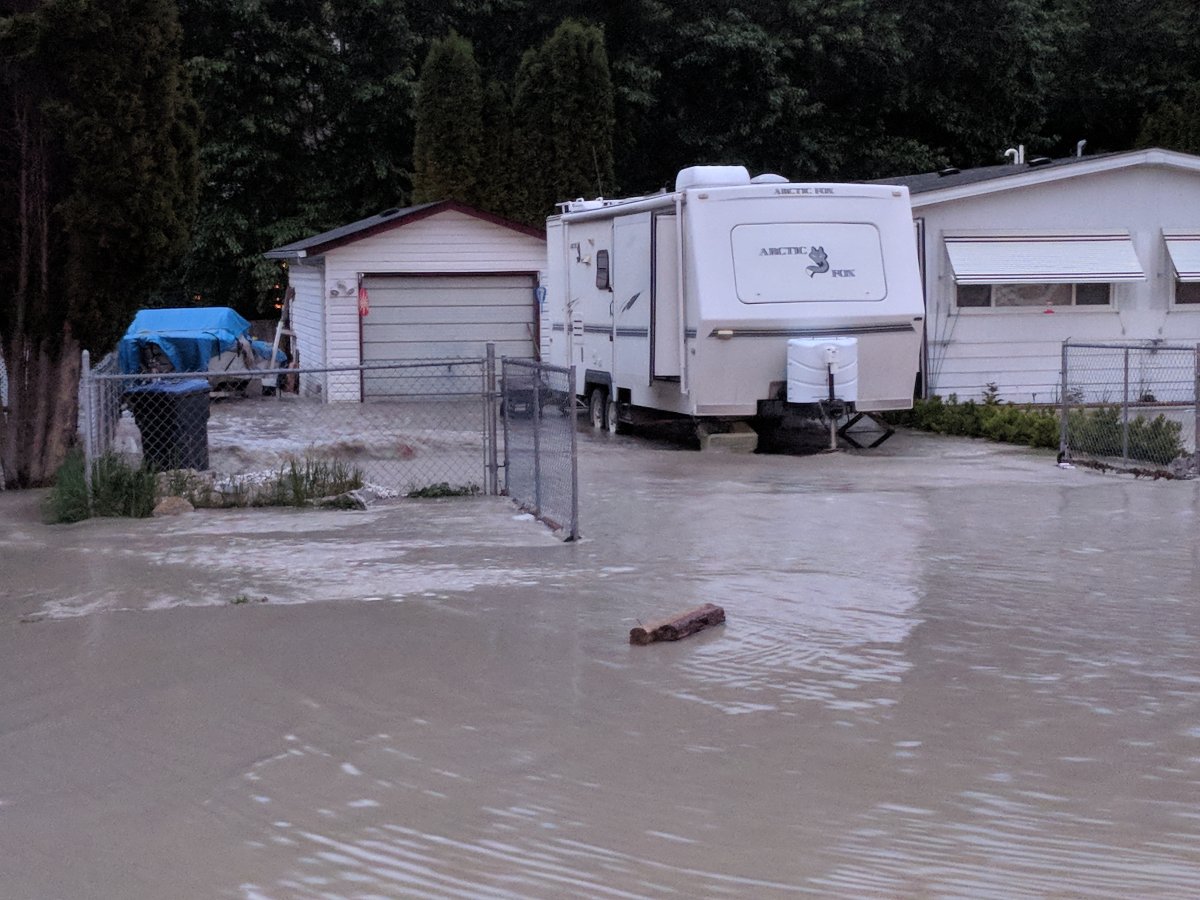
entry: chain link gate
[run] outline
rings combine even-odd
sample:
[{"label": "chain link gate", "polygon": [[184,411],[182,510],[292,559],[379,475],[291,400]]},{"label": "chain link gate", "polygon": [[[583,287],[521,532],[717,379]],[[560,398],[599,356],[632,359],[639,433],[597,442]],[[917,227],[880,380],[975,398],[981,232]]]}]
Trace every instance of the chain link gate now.
[{"label": "chain link gate", "polygon": [[504,358],[502,362],[502,412],[504,424],[504,455],[505,491],[513,500],[561,534],[567,541],[579,538],[578,515],[578,482],[576,458],[576,409],[573,369],[547,365],[534,361]]},{"label": "chain link gate", "polygon": [[1169,344],[1162,342],[1065,343],[1062,348],[1062,377],[1060,403],[1060,458],[1100,468],[1171,477],[1193,477],[1200,465],[1196,436],[1200,430],[1200,345]]}]

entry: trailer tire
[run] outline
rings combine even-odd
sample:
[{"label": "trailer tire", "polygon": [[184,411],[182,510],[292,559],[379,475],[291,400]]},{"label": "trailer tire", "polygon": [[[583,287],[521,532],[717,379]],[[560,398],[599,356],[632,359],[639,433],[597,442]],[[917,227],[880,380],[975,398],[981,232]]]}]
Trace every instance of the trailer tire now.
[{"label": "trailer tire", "polygon": [[606,405],[605,412],[605,424],[609,433],[616,434],[623,431],[619,418],[619,414],[618,405],[615,399],[609,398]]},{"label": "trailer tire", "polygon": [[594,430],[605,430],[608,426],[608,391],[603,387],[598,386],[592,388],[588,394],[589,422]]}]

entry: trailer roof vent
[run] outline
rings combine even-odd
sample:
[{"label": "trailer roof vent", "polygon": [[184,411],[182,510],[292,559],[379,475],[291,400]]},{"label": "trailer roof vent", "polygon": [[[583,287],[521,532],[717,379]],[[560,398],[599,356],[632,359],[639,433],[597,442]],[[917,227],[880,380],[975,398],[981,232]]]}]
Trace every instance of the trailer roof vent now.
[{"label": "trailer roof vent", "polygon": [[789,182],[786,177],[773,173],[763,173],[755,176],[751,180],[751,184],[784,184]]},{"label": "trailer roof vent", "polygon": [[751,184],[748,170],[743,166],[693,166],[682,170],[678,173],[675,188],[677,192],[692,188],[707,187],[742,186]]}]

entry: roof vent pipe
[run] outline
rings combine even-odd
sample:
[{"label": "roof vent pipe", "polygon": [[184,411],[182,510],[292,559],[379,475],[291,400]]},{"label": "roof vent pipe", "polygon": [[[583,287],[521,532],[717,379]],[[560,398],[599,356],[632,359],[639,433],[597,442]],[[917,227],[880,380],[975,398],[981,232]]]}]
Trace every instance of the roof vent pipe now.
[{"label": "roof vent pipe", "polygon": [[1004,156],[1008,159],[1011,164],[1017,165],[1024,164],[1025,160],[1025,145],[1019,145],[1015,148],[1009,148],[1004,152]]},{"label": "roof vent pipe", "polygon": [[1076,157],[1082,158],[1085,146],[1088,142],[1087,139],[1082,139],[1077,142],[1075,149],[1075,153]]}]

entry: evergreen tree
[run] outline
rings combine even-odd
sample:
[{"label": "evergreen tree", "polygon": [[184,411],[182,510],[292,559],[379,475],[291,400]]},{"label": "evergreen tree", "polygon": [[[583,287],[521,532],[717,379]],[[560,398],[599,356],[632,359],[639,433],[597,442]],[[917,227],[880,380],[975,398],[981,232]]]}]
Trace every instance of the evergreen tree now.
[{"label": "evergreen tree", "polygon": [[1060,44],[1061,54],[1051,118],[1062,151],[1070,151],[1078,139],[1087,139],[1089,152],[1129,149],[1136,142],[1145,114],[1166,102],[1178,102],[1183,88],[1200,79],[1200,20],[1192,0],[1064,0],[1059,16],[1069,35]]},{"label": "evergreen tree", "polygon": [[410,194],[417,78],[415,66],[418,43],[404,12],[409,5],[390,0],[341,1],[330,6],[335,68],[327,91],[331,99],[329,134],[319,174],[335,183],[324,221],[333,226],[400,203]]},{"label": "evergreen tree", "polygon": [[0,235],[0,331],[9,384],[9,411],[0,421],[0,460],[7,486],[33,486],[48,482],[75,436],[80,350],[108,351],[164,268],[172,265],[185,244],[195,191],[195,114],[181,62],[176,11],[170,0],[49,0],[0,21],[0,106],[11,142],[6,150],[11,167],[0,181],[0,217],[14,224]]},{"label": "evergreen tree", "polygon": [[512,110],[507,91],[499,81],[493,80],[488,82],[484,90],[481,122],[482,126],[482,142],[480,164],[477,181],[476,201],[480,208],[507,218],[515,218],[519,213],[514,201],[518,185],[513,160],[513,138]]},{"label": "evergreen tree", "polygon": [[320,0],[181,0],[182,19],[198,97],[205,114],[202,137],[203,186],[197,227],[180,285],[185,297],[199,296],[204,303],[233,306],[252,318],[268,309],[283,289],[277,264],[262,258],[263,251],[403,201],[407,196],[412,133],[414,39],[400,5],[390,0],[348,0],[332,5]]},{"label": "evergreen tree", "polygon": [[478,182],[484,133],[482,119],[483,95],[480,74],[471,45],[466,39],[454,32],[433,44],[422,68],[417,91],[416,131],[413,152],[413,200],[418,203],[453,198],[473,205],[478,202]]},{"label": "evergreen tree", "polygon": [[522,190],[516,199],[519,220],[538,224],[554,211],[554,203],[580,196],[612,195],[616,189],[613,160],[614,98],[602,30],[569,19],[560,25],[540,48],[526,53],[518,70],[514,94],[514,159],[518,172],[525,173]]},{"label": "evergreen tree", "polygon": [[1140,147],[1158,147],[1200,155],[1200,83],[1189,84],[1179,100],[1167,100],[1144,119],[1138,141]]},{"label": "evergreen tree", "polygon": [[911,53],[911,87],[902,120],[892,119],[892,124],[930,149],[940,162],[962,167],[1003,162],[1003,150],[1018,143],[1049,150],[1051,140],[1049,111],[1065,33],[1065,21],[1040,0],[937,0],[924,7],[920,16],[906,15],[901,20],[905,45]]}]

